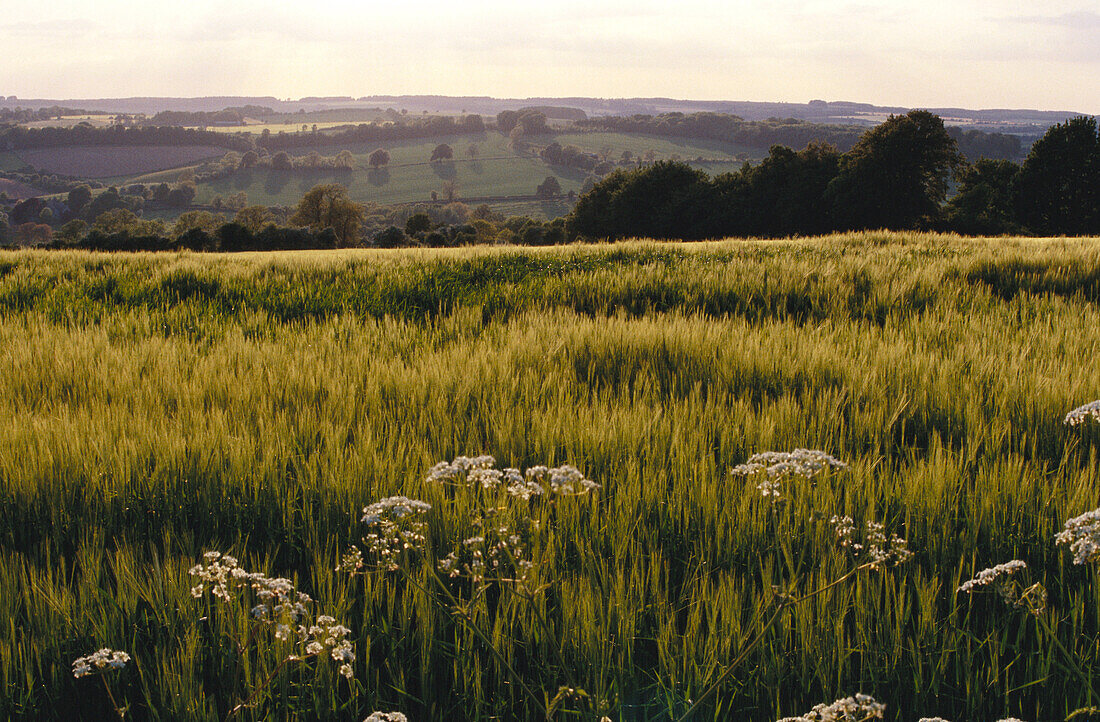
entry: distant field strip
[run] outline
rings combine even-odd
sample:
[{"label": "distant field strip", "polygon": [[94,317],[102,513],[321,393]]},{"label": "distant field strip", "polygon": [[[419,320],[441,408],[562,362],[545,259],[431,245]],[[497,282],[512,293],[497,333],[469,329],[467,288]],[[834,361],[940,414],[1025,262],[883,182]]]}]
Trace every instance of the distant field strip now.
[{"label": "distant field strip", "polygon": [[[556,720],[675,720],[719,680],[692,720],[770,722],[861,691],[887,704],[885,720],[1058,720],[1098,699],[1076,671],[1100,669],[1100,578],[1053,541],[1067,519],[1098,506],[1100,427],[1064,425],[1066,411],[1100,397],[1100,239],[964,239],[940,235],[868,233],[791,241],[643,242],[565,247],[162,255],[26,251],[0,253],[0,615],[0,719],[106,720],[112,709],[98,680],[73,680],[72,660],[102,647],[127,650],[135,662],[109,678],[135,720],[318,719],[359,722],[373,710],[402,710],[410,720],[546,720],[539,708],[566,686]],[[234,553],[247,568],[290,579],[349,628],[357,655],[349,682],[320,662],[275,669],[272,692],[233,716],[234,684],[271,671],[258,663],[234,674],[236,653],[215,636],[221,628],[267,629],[193,597],[190,570],[209,549]],[[461,455],[492,454],[501,467],[574,464],[602,488],[584,498],[511,498],[476,529],[466,522],[487,486],[464,491],[425,481],[433,464]],[[519,516],[538,521],[535,590],[447,577],[439,583],[466,606],[440,607],[436,561]],[[336,570],[344,551],[364,537],[363,507],[396,494],[431,502],[423,551],[409,554],[407,575],[377,570],[354,578]],[[784,598],[824,587],[853,567],[853,548],[840,546],[832,518],[849,517],[906,538],[915,556],[899,566],[865,571],[783,612]],[[754,452],[820,448],[849,464],[818,479],[781,478],[782,501],[761,495],[760,477],[731,476]],[[956,592],[977,571],[1015,559],[1027,562],[1019,578],[1046,588],[1042,612],[1010,607],[995,591]]]},{"label": "distant field strip", "polygon": [[20,150],[17,155],[28,164],[43,172],[89,178],[106,178],[139,174],[180,167],[199,161],[224,156],[226,149],[210,146],[85,146]]}]

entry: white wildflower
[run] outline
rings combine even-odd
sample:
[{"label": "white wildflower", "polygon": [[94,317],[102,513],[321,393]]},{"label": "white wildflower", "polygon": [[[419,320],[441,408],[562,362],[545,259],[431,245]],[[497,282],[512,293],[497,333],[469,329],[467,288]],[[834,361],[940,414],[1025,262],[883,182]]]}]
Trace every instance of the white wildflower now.
[{"label": "white wildflower", "polygon": [[1074,553],[1074,564],[1084,564],[1100,560],[1100,508],[1084,513],[1065,522],[1064,530],[1055,535],[1056,544],[1067,544]]},{"label": "white wildflower", "polygon": [[364,722],[408,722],[407,718],[403,713],[397,712],[384,712],[376,711],[362,721]]},{"label": "white wildflower", "polygon": [[794,476],[800,476],[808,479],[812,478],[827,468],[839,470],[847,468],[847,464],[820,450],[796,449],[790,452],[763,452],[752,455],[745,463],[735,466],[730,473],[735,476],[747,476],[765,473],[770,479]]},{"label": "white wildflower", "polygon": [[[392,570],[398,569],[397,560],[404,551],[424,548],[427,542],[424,533],[427,525],[418,518],[432,509],[429,503],[401,496],[396,496],[383,499],[364,508],[361,521],[369,527],[363,540],[371,553],[377,557],[385,568]],[[336,571],[358,572],[365,566],[362,553],[357,547],[352,546],[342,559]]]},{"label": "white wildflower", "polygon": [[760,491],[761,495],[766,498],[771,497],[773,501],[779,501],[781,497],[781,484],[778,480],[765,478],[757,486],[758,491]]},{"label": "white wildflower", "polygon": [[877,702],[873,697],[863,694],[858,694],[854,696],[837,700],[828,705],[822,704],[817,705],[810,711],[800,717],[786,717],[777,722],[865,722],[872,719],[880,719],[884,717],[885,705]]},{"label": "white wildflower", "polygon": [[918,720],[918,722],[950,722],[943,718],[939,717],[923,717]]},{"label": "white wildflower", "polygon": [[1100,422],[1100,400],[1096,400],[1081,406],[1068,413],[1064,419],[1064,424],[1072,427],[1081,425],[1091,420]]},{"label": "white wildflower", "polygon": [[528,468],[525,473],[526,483],[531,488],[537,486],[546,491],[563,496],[577,496],[586,494],[599,489],[600,485],[593,481],[586,478],[576,467],[569,465],[564,465],[559,467],[548,468],[544,466],[537,466]]},{"label": "white wildflower", "polygon": [[107,648],[102,648],[88,656],[80,657],[73,661],[73,676],[78,679],[92,674],[121,669],[131,660],[130,654],[123,651],[118,651]]},{"label": "white wildflower", "polygon": [[981,571],[973,578],[965,582],[958,588],[957,592],[971,593],[977,588],[1001,583],[1008,577],[1027,567],[1025,562],[1021,560],[1012,560]]},{"label": "white wildflower", "polygon": [[850,516],[833,516],[830,520],[840,546],[849,549],[856,558],[869,562],[875,567],[880,567],[888,563],[902,563],[914,556],[908,545],[907,540],[896,534],[887,535],[883,524],[869,519],[865,524],[862,542],[856,540],[857,527]]},{"label": "white wildflower", "polygon": [[458,485],[463,485],[472,482],[469,477],[472,471],[494,468],[496,462],[494,457],[486,455],[474,457],[459,456],[450,462],[441,461],[429,471],[426,481],[430,483],[440,483]]}]

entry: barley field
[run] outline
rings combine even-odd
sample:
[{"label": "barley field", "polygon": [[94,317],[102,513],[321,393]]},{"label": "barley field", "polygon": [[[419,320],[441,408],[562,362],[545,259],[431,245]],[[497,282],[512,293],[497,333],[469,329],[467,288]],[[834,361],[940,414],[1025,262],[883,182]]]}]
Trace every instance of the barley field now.
[{"label": "barley field", "polygon": [[[777,720],[861,692],[884,704],[887,720],[1062,720],[1076,709],[1100,705],[1090,671],[1100,665],[1100,586],[1094,561],[1082,564],[1055,537],[1067,520],[1100,506],[1100,423],[1064,424],[1067,412],[1100,397],[1100,239],[966,239],[937,235],[869,233],[801,240],[581,245],[548,249],[497,248],[220,255],[7,251],[0,259],[0,718],[39,720],[150,720],[361,720],[375,710],[401,711],[411,720]],[[306,616],[339,632],[301,653],[267,614],[279,614],[256,589],[219,593],[218,564],[262,573],[249,582],[308,593]],[[575,494],[504,495],[486,469],[570,466],[594,484]],[[730,473],[760,451],[820,450],[846,464],[809,477]],[[1013,560],[1027,563],[972,593],[956,591],[981,570]],[[126,651],[130,662],[113,667],[73,661],[102,648]],[[868,561],[877,531],[903,545],[907,552]],[[432,508],[387,506],[363,508],[400,495]],[[438,467],[439,462],[480,455],[495,459]],[[365,564],[346,563],[355,544]]]}]

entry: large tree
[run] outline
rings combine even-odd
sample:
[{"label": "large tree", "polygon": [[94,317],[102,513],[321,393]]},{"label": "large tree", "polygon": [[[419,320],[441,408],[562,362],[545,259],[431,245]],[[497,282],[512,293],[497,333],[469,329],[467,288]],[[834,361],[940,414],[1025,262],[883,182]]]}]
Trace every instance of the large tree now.
[{"label": "large tree", "polygon": [[784,146],[772,146],[768,155],[758,166],[744,168],[741,173],[744,181],[744,218],[732,219],[735,225],[726,232],[759,236],[815,235],[831,230],[832,217],[825,195],[829,185],[837,176],[841,156],[833,146],[815,143],[798,152]]},{"label": "large tree", "polygon": [[1053,126],[1033,146],[1021,169],[1018,181],[1016,203],[1021,221],[1032,231],[1041,233],[1090,234],[1100,232],[1100,138],[1095,117],[1079,116],[1065,123]]},{"label": "large tree", "polygon": [[593,239],[635,237],[694,239],[707,235],[705,220],[713,210],[714,187],[705,174],[683,163],[661,161],[632,171],[617,170],[598,183],[578,200],[566,223],[570,237],[581,236]]},{"label": "large tree", "polygon": [[1015,220],[1014,193],[1020,170],[1019,166],[1009,160],[993,160],[984,158],[961,169],[957,175],[958,189],[945,208],[945,221],[951,230],[970,235],[997,235],[1017,232],[1019,227]]},{"label": "large tree", "polygon": [[361,205],[350,200],[345,187],[339,184],[322,184],[314,187],[303,196],[290,220],[291,225],[307,226],[316,231],[331,227],[341,243],[347,245],[356,240],[359,228],[363,220],[364,210]]},{"label": "large tree", "polygon": [[872,228],[907,229],[931,225],[938,218],[952,172],[962,161],[956,142],[945,130],[942,119],[928,111],[914,110],[904,115],[892,116],[885,122],[863,133],[853,148],[841,157],[839,176],[830,184],[829,196],[834,205],[838,227],[851,229]]}]

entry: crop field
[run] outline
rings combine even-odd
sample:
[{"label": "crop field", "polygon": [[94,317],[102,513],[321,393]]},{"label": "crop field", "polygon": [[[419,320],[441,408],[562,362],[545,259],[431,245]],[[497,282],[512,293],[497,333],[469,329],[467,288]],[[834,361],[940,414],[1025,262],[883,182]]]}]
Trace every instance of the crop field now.
[{"label": "crop field", "polygon": [[201,160],[206,160],[223,156],[226,149],[209,146],[80,146],[21,150],[17,152],[21,160],[42,172],[57,173],[74,177],[103,179],[147,173],[188,165]]},{"label": "crop field", "polygon": [[44,195],[43,191],[23,183],[4,178],[0,178],[0,192],[4,193],[11,199],[15,199],[19,200]]},{"label": "crop field", "polygon": [[22,124],[24,127],[33,128],[59,127],[63,128],[67,128],[75,126],[81,123],[87,123],[95,127],[106,127],[110,125],[114,116],[110,114],[87,114],[83,115],[70,115],[44,120],[27,122]]},{"label": "crop field", "polygon": [[246,132],[258,135],[268,129],[273,135],[282,132],[290,133],[301,131],[303,125],[307,125],[311,130],[315,124],[318,130],[325,130],[357,123],[345,120],[320,120],[302,119],[296,117],[288,121],[270,122],[247,118],[245,126],[206,126],[206,129],[217,132],[232,133]]},{"label": "crop field", "polygon": [[[0,718],[101,721],[123,706],[134,720],[362,719],[373,710],[401,710],[412,720],[775,720],[862,692],[885,704],[886,720],[1061,720],[1080,707],[1100,705],[1091,671],[1100,663],[1100,590],[1092,526],[1084,525],[1074,551],[1054,539],[1066,521],[1100,505],[1100,431],[1095,420],[1067,426],[1066,413],[1100,397],[1100,239],[965,239],[936,235],[867,233],[788,241],[591,245],[544,249],[499,248],[218,255],[17,251],[0,254],[0,631]],[[800,452],[772,474],[745,463],[758,452]],[[1013,560],[990,584],[957,591],[981,570]]]}]

